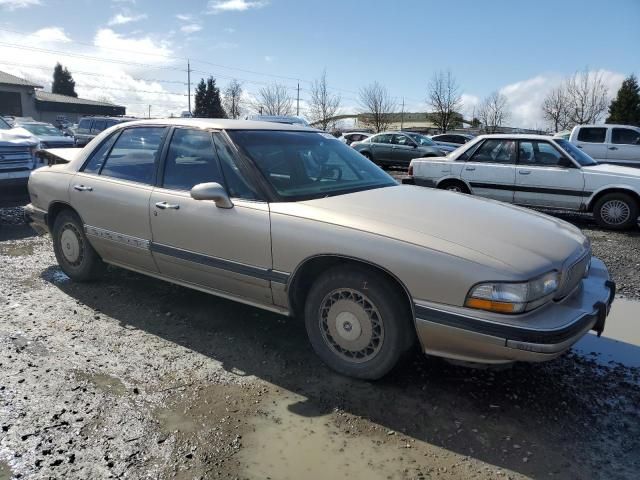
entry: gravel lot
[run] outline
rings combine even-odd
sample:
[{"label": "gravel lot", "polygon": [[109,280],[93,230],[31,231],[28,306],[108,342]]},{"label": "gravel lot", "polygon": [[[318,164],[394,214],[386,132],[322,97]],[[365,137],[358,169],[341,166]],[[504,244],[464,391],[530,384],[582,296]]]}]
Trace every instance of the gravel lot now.
[{"label": "gravel lot", "polygon": [[[111,267],[104,281],[75,285],[57,268],[49,237],[36,237],[22,221],[21,208],[0,211],[0,480],[11,478],[330,478],[461,479],[527,478],[614,479],[636,478],[640,463],[640,369],[598,362],[596,354],[584,356],[571,352],[552,362],[493,370],[471,370],[418,354],[385,380],[373,383],[356,381],[333,374],[313,355],[300,322]],[[599,230],[587,216],[564,216],[581,227],[592,240],[594,253],[606,262],[623,296],[640,299],[640,232],[615,233]]]}]

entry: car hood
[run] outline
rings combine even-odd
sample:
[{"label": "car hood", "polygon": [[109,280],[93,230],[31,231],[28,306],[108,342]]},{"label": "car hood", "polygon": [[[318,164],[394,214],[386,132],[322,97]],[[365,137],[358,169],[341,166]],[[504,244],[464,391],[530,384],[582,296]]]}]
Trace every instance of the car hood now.
[{"label": "car hood", "polygon": [[606,175],[610,175],[618,177],[622,176],[627,177],[632,177],[640,179],[640,169],[636,168],[609,164],[598,164],[598,165],[582,167],[582,170],[587,173],[593,174]]},{"label": "car hood", "polygon": [[38,140],[31,133],[26,130],[18,127],[7,130],[0,130],[0,143],[9,146],[34,146],[38,144]]},{"label": "car hood", "polygon": [[563,221],[536,212],[490,200],[439,190],[402,185],[300,202],[271,204],[272,212],[292,215],[363,231],[438,251],[502,270],[508,269],[519,277],[537,275],[553,269],[560,270],[567,259],[579,256],[589,248],[588,241],[577,228]]}]

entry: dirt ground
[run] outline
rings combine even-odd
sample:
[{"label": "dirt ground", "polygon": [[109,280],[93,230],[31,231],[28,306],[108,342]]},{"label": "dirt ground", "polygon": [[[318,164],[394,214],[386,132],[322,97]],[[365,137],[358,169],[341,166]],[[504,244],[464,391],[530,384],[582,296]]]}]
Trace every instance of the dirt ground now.
[{"label": "dirt ground", "polygon": [[[372,383],[343,378],[324,367],[310,349],[303,323],[112,267],[100,282],[76,285],[56,265],[49,237],[36,237],[22,221],[20,209],[0,210],[0,478],[138,479],[271,478],[493,479],[497,478],[636,479],[640,468],[640,369],[598,360],[598,352],[583,354],[571,352],[554,361],[535,365],[519,364],[499,370],[469,369],[417,354],[385,380]],[[623,296],[640,299],[640,234],[603,232],[586,217],[570,217],[592,238],[594,251],[607,262]]]}]

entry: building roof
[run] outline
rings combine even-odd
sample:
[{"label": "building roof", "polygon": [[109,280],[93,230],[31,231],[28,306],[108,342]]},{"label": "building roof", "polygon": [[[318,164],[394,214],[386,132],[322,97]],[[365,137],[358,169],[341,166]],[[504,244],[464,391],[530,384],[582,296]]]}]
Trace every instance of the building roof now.
[{"label": "building roof", "polygon": [[35,91],[36,100],[47,102],[71,104],[86,105],[100,106],[111,107],[117,107],[119,106],[111,103],[92,100],[59,94],[52,93],[43,91]]},{"label": "building roof", "polygon": [[43,88],[42,86],[19,77],[10,74],[2,71],[0,71],[0,84],[11,85],[23,86],[35,88]]}]

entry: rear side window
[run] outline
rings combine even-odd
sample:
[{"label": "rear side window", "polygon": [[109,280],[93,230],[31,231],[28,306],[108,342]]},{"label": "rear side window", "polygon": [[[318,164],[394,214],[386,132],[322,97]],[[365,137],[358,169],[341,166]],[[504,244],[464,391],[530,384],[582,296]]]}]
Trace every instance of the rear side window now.
[{"label": "rear side window", "polygon": [[200,130],[176,129],[172,137],[165,163],[163,187],[178,190],[189,190],[194,186],[200,183],[213,182],[224,184],[212,141],[210,132]]},{"label": "rear side window", "polygon": [[514,164],[516,160],[516,142],[512,140],[492,139],[487,139],[471,158],[471,162],[510,164]]},{"label": "rear side window", "polygon": [[125,129],[116,141],[101,171],[101,175],[124,180],[147,184],[152,182],[155,169],[155,163],[165,130],[165,127],[143,127]]},{"label": "rear side window", "polygon": [[591,143],[604,143],[606,135],[606,128],[594,127],[581,127],[578,134],[578,141],[586,142]]},{"label": "rear side window", "polygon": [[612,138],[611,142],[614,144],[640,145],[640,133],[634,130],[626,128],[612,128]]},{"label": "rear side window", "polygon": [[392,135],[390,134],[382,134],[378,135],[375,135],[377,136],[371,138],[371,142],[373,143],[390,144],[392,139]]}]

